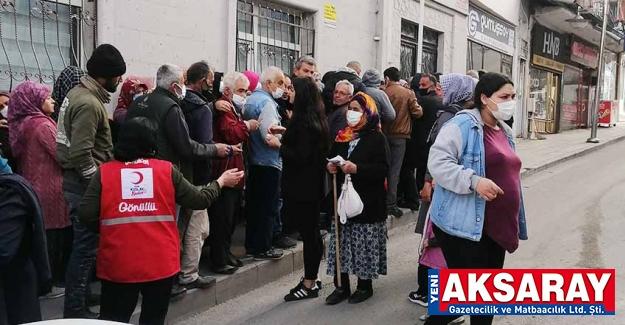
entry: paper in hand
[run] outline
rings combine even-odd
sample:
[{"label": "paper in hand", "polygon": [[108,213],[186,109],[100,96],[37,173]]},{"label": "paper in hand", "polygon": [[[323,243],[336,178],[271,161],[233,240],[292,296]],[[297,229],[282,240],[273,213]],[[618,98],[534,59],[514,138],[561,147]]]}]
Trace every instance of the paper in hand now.
[{"label": "paper in hand", "polygon": [[326,159],[331,163],[340,165],[344,164],[345,160],[339,155],[338,155],[335,157],[330,159]]}]

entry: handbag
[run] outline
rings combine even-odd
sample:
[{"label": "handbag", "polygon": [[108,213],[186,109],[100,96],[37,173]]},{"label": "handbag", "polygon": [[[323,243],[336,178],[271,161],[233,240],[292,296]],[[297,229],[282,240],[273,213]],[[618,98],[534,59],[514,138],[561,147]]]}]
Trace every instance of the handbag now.
[{"label": "handbag", "polygon": [[361,214],[364,208],[364,205],[359,195],[356,191],[351,180],[351,175],[347,174],[345,180],[342,186],[342,192],[339,198],[338,203],[338,213],[340,217],[340,222],[344,225],[347,221],[347,219],[355,217]]}]

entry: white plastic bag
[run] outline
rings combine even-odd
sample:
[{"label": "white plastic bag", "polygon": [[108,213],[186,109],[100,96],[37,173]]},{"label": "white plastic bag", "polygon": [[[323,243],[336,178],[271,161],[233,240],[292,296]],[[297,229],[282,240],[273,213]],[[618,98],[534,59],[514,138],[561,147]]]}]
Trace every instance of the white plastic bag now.
[{"label": "white plastic bag", "polygon": [[359,195],[354,188],[351,180],[351,176],[346,174],[345,180],[342,186],[342,191],[341,195],[338,200],[338,213],[340,217],[340,221],[343,225],[346,223],[348,218],[352,218],[357,216],[361,214],[364,208],[364,205]]}]

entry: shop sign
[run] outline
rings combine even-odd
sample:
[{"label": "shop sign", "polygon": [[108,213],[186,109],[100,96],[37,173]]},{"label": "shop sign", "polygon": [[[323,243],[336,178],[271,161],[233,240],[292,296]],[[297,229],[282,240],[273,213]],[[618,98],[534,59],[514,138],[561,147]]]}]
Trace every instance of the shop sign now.
[{"label": "shop sign", "polygon": [[535,65],[551,69],[556,71],[563,72],[564,72],[565,66],[563,63],[547,58],[534,54],[533,57],[532,63]]},{"label": "shop sign", "polygon": [[512,24],[507,23],[502,20],[495,17],[476,7],[469,5],[468,26],[468,35],[469,39],[473,40],[496,49],[509,55],[514,55],[515,41],[515,28]]},{"label": "shop sign", "polygon": [[564,71],[564,64],[561,62],[567,62],[568,58],[566,40],[567,42],[567,36],[553,31],[537,24],[534,28],[534,32],[532,44],[532,50],[533,56],[532,60],[533,64],[552,69],[560,72]]},{"label": "shop sign", "polygon": [[324,6],[324,20],[325,26],[331,28],[335,29],[337,26],[337,14],[336,7],[330,3],[325,3]]},{"label": "shop sign", "polygon": [[571,60],[582,65],[593,68],[598,68],[598,62],[599,52],[598,48],[584,44],[579,40],[573,39],[571,47]]}]

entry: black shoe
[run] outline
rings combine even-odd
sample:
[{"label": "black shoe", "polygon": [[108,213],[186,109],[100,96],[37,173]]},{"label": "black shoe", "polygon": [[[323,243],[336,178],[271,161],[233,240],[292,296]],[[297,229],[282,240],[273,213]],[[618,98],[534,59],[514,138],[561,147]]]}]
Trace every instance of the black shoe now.
[{"label": "black shoe", "polygon": [[172,286],[172,290],[170,296],[170,301],[175,301],[181,299],[186,295],[187,291],[187,289],[177,283],[176,283]]},{"label": "black shoe", "polygon": [[329,305],[335,305],[342,302],[343,301],[349,299],[350,297],[351,292],[349,288],[336,288],[333,293],[329,295],[326,299],[326,304]]},{"label": "black shoe", "polygon": [[373,294],[373,290],[359,290],[361,289],[357,290],[349,297],[348,302],[350,304],[357,304],[365,301],[369,299]]},{"label": "black shoe", "polygon": [[273,242],[273,246],[274,246],[281,249],[289,249],[294,247],[297,246],[297,241],[296,241],[285,235],[279,234],[281,235],[274,236]]},{"label": "black shoe", "polygon": [[263,253],[260,253],[254,254],[254,259],[257,260],[277,260],[282,258],[284,254],[283,251],[276,249],[273,248]]},{"label": "black shoe", "polygon": [[296,287],[290,290],[290,293],[285,296],[284,299],[286,302],[302,300],[306,299],[317,298],[319,295],[320,287],[316,284],[319,282],[315,281],[312,288],[306,288],[303,283],[304,281],[303,279]]},{"label": "black shoe", "polygon": [[[318,278],[315,282],[317,286],[320,290],[322,287],[322,281],[319,279]],[[298,290],[299,288],[299,286],[297,286],[289,291],[292,293]],[[304,278],[301,278],[300,283],[298,284],[302,285],[304,280]]]},{"label": "black shoe", "polygon": [[234,267],[235,267],[239,268],[244,266],[244,265],[240,259],[236,257],[231,253],[230,254],[228,264]]},{"label": "black shoe", "polygon": [[99,294],[91,294],[87,296],[86,301],[86,305],[89,307],[94,307],[100,305],[101,297],[101,295]]},{"label": "black shoe", "polygon": [[420,207],[420,204],[418,203],[413,203],[405,201],[403,201],[397,204],[399,208],[408,209],[414,212],[414,211],[418,211]]},{"label": "black shoe", "polygon": [[401,218],[403,215],[403,213],[399,208],[395,207],[396,208],[392,208],[388,209],[388,215],[390,215],[396,218]]},{"label": "black shoe", "polygon": [[198,278],[194,281],[190,283],[186,284],[181,284],[181,287],[182,286],[188,290],[195,289],[204,289],[208,288],[212,286],[216,283],[216,279],[215,277],[207,276],[198,276]]},{"label": "black shoe", "polygon": [[238,269],[238,267],[234,267],[230,265],[225,265],[227,266],[215,267],[211,267],[211,271],[212,271],[215,273],[225,275],[230,275],[235,273]]},{"label": "black shoe", "polygon": [[417,291],[413,291],[415,292],[411,292],[408,296],[409,301],[427,308],[428,306],[428,300],[427,296],[420,295]]}]

